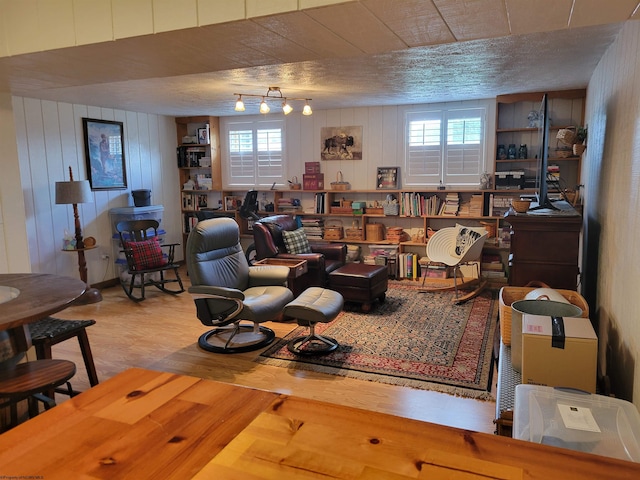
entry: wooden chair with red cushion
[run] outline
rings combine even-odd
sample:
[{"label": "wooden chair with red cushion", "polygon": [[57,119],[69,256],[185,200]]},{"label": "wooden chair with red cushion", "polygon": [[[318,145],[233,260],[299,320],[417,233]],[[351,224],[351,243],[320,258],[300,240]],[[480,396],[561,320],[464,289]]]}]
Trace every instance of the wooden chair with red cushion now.
[{"label": "wooden chair with red cushion", "polygon": [[[184,292],[183,284],[178,271],[179,265],[174,262],[174,254],[177,243],[168,244],[160,242],[158,221],[149,219],[118,222],[116,228],[120,237],[122,251],[125,255],[128,269],[121,276],[121,284],[128,297],[135,301],[141,301],[145,299],[145,287],[151,285],[166,293],[177,294]],[[165,284],[178,283],[179,288],[167,288]],[[140,289],[140,296],[133,295],[134,289]],[[167,271],[173,271],[173,277],[166,277]]]}]

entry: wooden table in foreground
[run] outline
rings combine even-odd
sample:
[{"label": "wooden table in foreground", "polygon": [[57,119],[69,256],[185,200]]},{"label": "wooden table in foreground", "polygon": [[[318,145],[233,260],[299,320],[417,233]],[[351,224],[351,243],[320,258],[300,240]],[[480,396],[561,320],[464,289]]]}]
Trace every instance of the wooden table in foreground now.
[{"label": "wooden table in foreground", "polygon": [[132,368],[36,417],[0,436],[0,474],[10,476],[40,475],[45,479],[94,478],[256,479],[321,478],[346,479],[507,479],[587,479],[640,479],[640,464],[524,442],[499,436],[473,432],[347,407],[186,376]]}]

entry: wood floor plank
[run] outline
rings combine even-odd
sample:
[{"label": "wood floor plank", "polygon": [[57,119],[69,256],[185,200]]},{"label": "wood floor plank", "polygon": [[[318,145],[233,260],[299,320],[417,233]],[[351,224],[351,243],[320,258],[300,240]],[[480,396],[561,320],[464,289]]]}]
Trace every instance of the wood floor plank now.
[{"label": "wood floor plank", "polygon": [[[198,337],[208,329],[196,318],[195,305],[187,292],[176,296],[165,294],[153,288],[148,289],[146,301],[135,303],[128,299],[118,286],[102,290],[103,301],[92,305],[73,306],[58,314],[58,318],[79,319],[94,318],[97,323],[87,329],[99,379],[103,381],[131,367],[137,367],[188,375],[345,405],[487,433],[494,433],[495,403],[452,396],[441,393],[329,375],[258,364],[253,361],[260,351],[226,355],[203,351],[197,345]],[[77,364],[77,372],[72,381],[74,388],[82,390],[90,388],[77,341],[72,339],[53,346],[53,357],[72,360]],[[295,328],[295,324],[266,322],[266,326],[273,329],[278,337],[282,337]],[[184,270],[182,276],[188,286],[188,278]],[[64,401],[65,397],[58,395],[57,401]]]}]

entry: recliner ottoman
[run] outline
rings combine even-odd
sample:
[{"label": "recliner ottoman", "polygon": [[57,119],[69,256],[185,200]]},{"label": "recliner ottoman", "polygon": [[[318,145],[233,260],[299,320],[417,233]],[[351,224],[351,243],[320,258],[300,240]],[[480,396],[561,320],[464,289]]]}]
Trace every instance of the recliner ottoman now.
[{"label": "recliner ottoman", "polygon": [[376,298],[384,302],[388,285],[388,269],[386,265],[370,265],[358,263],[348,263],[329,274],[329,283],[328,288],[338,292],[343,296],[345,302],[352,302],[361,304],[362,311],[366,313],[370,311],[373,303]]}]

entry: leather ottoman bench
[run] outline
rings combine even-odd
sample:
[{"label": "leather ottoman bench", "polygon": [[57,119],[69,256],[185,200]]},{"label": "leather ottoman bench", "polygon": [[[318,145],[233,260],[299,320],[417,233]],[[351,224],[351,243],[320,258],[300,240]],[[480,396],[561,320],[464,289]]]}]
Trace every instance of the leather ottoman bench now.
[{"label": "leather ottoman bench", "polygon": [[332,290],[339,292],[343,297],[345,302],[352,302],[361,304],[362,311],[366,313],[370,311],[373,302],[378,298],[382,303],[384,301],[388,285],[388,269],[386,265],[370,265],[358,263],[348,263],[329,274],[329,282],[328,287]]}]

